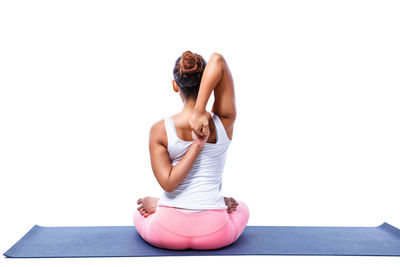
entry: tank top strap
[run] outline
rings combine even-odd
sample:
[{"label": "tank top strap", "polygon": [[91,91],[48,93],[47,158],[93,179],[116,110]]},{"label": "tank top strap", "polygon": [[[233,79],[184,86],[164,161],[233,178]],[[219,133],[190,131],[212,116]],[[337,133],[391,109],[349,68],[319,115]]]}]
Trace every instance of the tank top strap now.
[{"label": "tank top strap", "polygon": [[224,126],[221,121],[218,115],[212,112],[210,112],[211,114],[216,127],[217,135],[218,133],[218,138],[220,138],[221,139],[217,141],[219,142],[222,143],[229,143],[232,141],[229,139]]},{"label": "tank top strap", "polygon": [[168,141],[168,147],[170,148],[172,144],[174,144],[177,140],[177,136],[175,131],[175,127],[173,123],[172,117],[170,116],[164,118],[164,122],[167,135]]}]

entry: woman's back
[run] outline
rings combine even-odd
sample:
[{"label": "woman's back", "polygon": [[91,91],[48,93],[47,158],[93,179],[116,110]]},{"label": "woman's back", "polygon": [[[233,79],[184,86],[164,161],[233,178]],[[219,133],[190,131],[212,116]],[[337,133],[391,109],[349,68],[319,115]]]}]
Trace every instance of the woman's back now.
[{"label": "woman's back", "polygon": [[[210,113],[215,126],[216,143],[206,143],[203,149],[197,158],[188,174],[185,178],[173,192],[169,192],[163,191],[159,201],[159,206],[167,206],[193,210],[223,209],[227,208],[223,197],[220,192],[222,185],[222,178],[227,151],[231,142],[218,115],[212,112]],[[193,141],[185,141],[178,137],[177,131],[172,116],[164,118],[165,128],[168,140],[168,151],[172,166],[175,166],[182,158],[191,145]]]},{"label": "woman's back", "polygon": [[[220,54],[214,53],[207,64],[201,56],[186,51],[176,60],[173,72],[174,78],[172,82],[173,90],[180,95],[184,105],[183,110],[176,116],[168,117],[155,123],[150,129],[149,144],[150,156],[153,172],[163,191],[160,198],[147,197],[138,199],[138,203],[142,205],[135,214],[134,221],[138,234],[146,241],[156,247],[175,249],[214,249],[224,247],[236,241],[244,230],[249,218],[249,210],[246,203],[221,196],[222,177],[227,151],[232,139],[233,125],[236,117],[235,96],[232,76],[225,60]],[[206,110],[206,105],[213,90],[214,92],[214,103],[210,114]]]}]

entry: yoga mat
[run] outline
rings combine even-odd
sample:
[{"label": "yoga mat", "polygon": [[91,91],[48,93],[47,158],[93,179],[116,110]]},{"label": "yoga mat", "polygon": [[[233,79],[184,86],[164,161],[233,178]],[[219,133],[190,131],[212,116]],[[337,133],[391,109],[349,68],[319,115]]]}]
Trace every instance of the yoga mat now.
[{"label": "yoga mat", "polygon": [[369,256],[400,256],[400,230],[387,223],[375,227],[322,227],[300,226],[246,226],[245,230],[236,242],[226,247],[215,250],[173,250],[157,248],[147,243],[138,235],[134,226],[100,226],[78,227],[43,227],[36,225],[3,255],[10,257],[24,258],[61,257],[119,257],[152,256],[191,256],[214,255],[336,255]]}]

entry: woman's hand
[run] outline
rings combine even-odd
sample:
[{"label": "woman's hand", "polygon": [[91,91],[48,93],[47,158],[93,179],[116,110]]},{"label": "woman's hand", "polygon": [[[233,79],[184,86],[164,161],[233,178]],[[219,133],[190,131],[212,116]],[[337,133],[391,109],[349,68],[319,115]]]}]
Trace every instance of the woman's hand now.
[{"label": "woman's hand", "polygon": [[229,197],[224,197],[225,204],[227,205],[227,212],[230,213],[234,211],[236,211],[237,207],[240,204],[233,198],[231,197],[227,198]]},{"label": "woman's hand", "polygon": [[207,113],[205,110],[201,112],[195,110],[192,115],[190,122],[191,128],[197,135],[202,136],[203,136],[208,133],[209,134],[210,133],[209,128],[208,114]]},{"label": "woman's hand", "polygon": [[198,145],[202,148],[203,148],[208,139],[210,135],[210,131],[206,132],[204,136],[201,136],[197,135],[193,130],[192,133],[193,143],[197,144]]}]

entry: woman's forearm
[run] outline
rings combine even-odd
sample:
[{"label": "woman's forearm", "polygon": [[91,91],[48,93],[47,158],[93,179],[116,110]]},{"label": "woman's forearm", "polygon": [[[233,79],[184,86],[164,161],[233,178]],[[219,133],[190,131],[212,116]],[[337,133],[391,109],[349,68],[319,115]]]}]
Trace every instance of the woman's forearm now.
[{"label": "woman's forearm", "polygon": [[223,70],[223,59],[221,55],[214,52],[211,57],[204,70],[199,89],[198,97],[197,98],[195,108],[195,112],[201,113],[205,112],[208,101],[210,97],[211,93],[215,88],[221,79]]},{"label": "woman's forearm", "polygon": [[168,181],[167,186],[168,190],[166,191],[170,192],[174,191],[177,186],[183,181],[191,169],[197,157],[200,153],[202,149],[202,147],[198,144],[194,142],[188,150],[183,157],[176,165],[172,167]]}]

